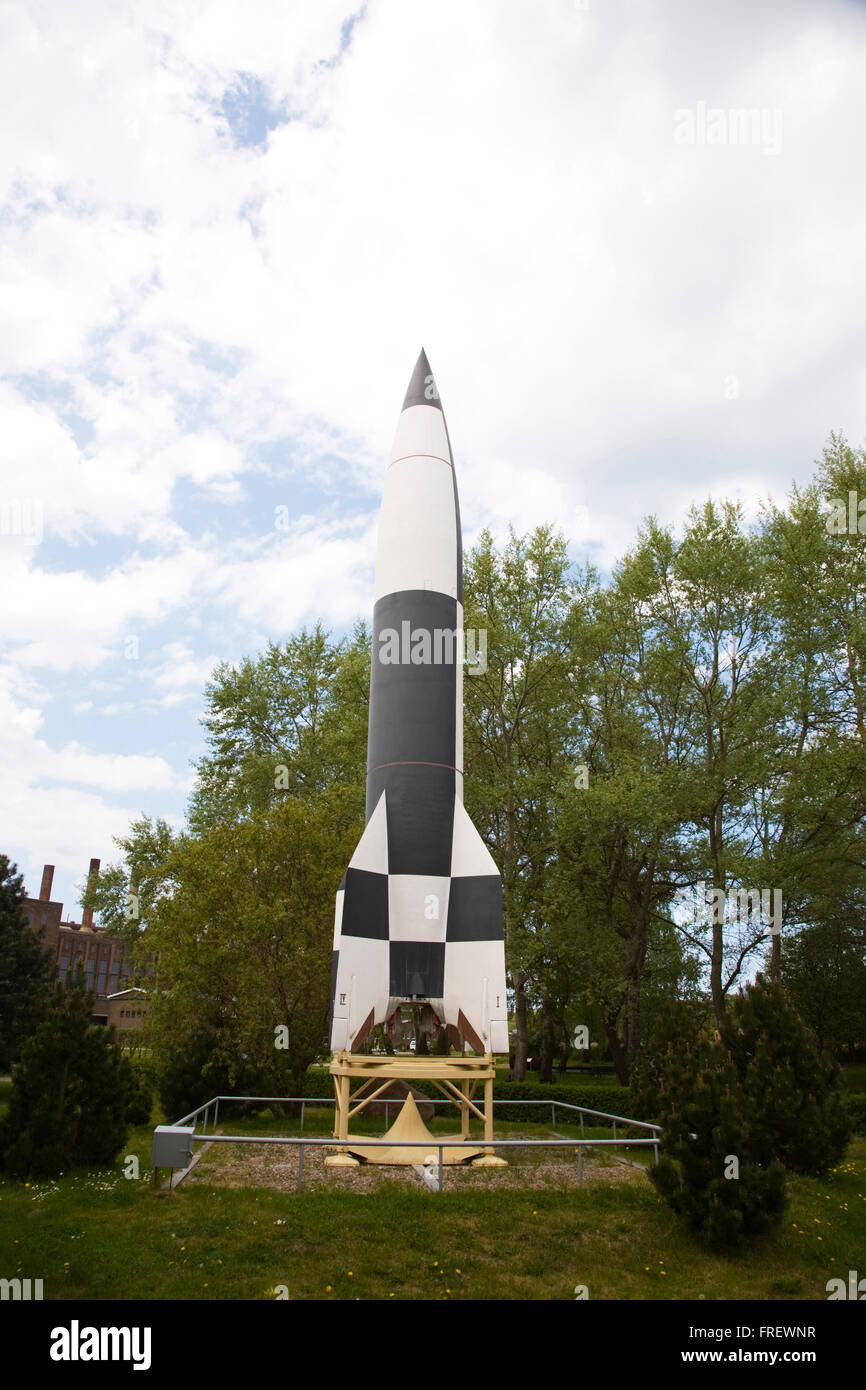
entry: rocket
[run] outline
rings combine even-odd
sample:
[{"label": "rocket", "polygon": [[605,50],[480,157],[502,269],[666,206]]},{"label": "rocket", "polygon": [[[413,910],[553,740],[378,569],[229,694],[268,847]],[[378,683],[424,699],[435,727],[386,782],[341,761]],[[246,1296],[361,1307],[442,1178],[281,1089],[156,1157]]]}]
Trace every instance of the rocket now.
[{"label": "rocket", "polygon": [[336,894],[331,994],[331,1050],[357,1051],[375,1024],[390,1024],[400,1004],[428,1004],[456,1046],[482,1053],[508,1052],[508,1036],[501,878],[494,860],[463,806],[463,664],[462,545],[457,485],[448,430],[435,380],[423,349],[414,368],[399,418],[384,483],[376,560],[369,710],[365,829]]}]

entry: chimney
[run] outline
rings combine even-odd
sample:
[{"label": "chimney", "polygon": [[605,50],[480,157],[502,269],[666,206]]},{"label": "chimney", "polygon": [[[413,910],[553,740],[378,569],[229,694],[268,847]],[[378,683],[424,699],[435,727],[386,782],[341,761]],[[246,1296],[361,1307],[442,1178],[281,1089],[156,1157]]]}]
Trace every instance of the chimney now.
[{"label": "chimney", "polygon": [[40,892],[39,900],[47,903],[50,899],[53,881],[54,869],[53,865],[46,864],[44,867]]},{"label": "chimney", "polygon": [[[100,862],[99,858],[91,858],[88,879],[88,892],[94,887],[99,874]],[[84,909],[82,921],[82,929],[93,931],[93,912],[92,908],[88,907]]]}]

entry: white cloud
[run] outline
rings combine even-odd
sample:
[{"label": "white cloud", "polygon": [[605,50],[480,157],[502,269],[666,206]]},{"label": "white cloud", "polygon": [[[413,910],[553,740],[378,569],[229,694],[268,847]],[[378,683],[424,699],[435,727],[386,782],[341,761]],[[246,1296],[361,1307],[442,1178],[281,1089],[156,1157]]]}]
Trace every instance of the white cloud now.
[{"label": "white cloud", "polygon": [[42,705],[51,705],[51,691],[33,684],[8,665],[0,668],[0,756],[4,769],[2,834],[3,848],[26,874],[28,891],[39,893],[38,872],[45,861],[53,862],[61,872],[62,890],[71,907],[70,875],[80,875],[93,855],[100,857],[113,853],[113,837],[122,833],[139,811],[142,796],[174,797],[188,791],[188,775],[180,776],[163,756],[94,751],[77,740],[67,740],[57,747],[40,734],[46,721]]},{"label": "white cloud", "polygon": [[5,565],[5,583],[0,594],[0,626],[8,644],[16,643],[16,659],[26,668],[65,671],[75,668],[94,669],[106,662],[135,661],[134,651],[127,652],[127,638],[138,638],[140,656],[146,628],[183,607],[213,572],[213,557],[204,550],[189,546],[148,560],[133,554],[128,561],[102,576],[79,569],[61,572],[40,568],[38,548],[23,556],[15,566]]},{"label": "white cloud", "polygon": [[[215,662],[319,617],[337,626],[369,613],[376,503],[403,387],[422,341],[437,372],[455,451],[466,535],[557,521],[581,550],[606,567],[632,542],[638,520],[650,510],[672,523],[706,495],[741,495],[751,516],[758,498],[806,478],[830,429],[866,434],[862,236],[866,186],[855,177],[865,116],[866,11],[841,0],[699,7],[684,0],[609,0],[586,8],[551,0],[527,8],[491,0],[369,0],[341,53],[341,35],[354,3],[133,0],[84,0],[72,6],[6,6],[0,66],[0,184],[4,231],[1,265],[0,505],[38,508],[42,539],[8,526],[0,538],[0,630],[17,675],[16,728],[26,744],[52,709],[52,748],[71,778],[122,779],[128,717],[151,718],[166,732],[164,762],[182,778],[197,735],[188,705]],[[675,113],[698,105],[781,112],[781,149],[677,144]],[[289,117],[256,146],[239,147],[222,101],[252,79]],[[286,502],[292,529],[267,533],[257,521]],[[64,698],[86,741],[55,735]],[[91,717],[106,715],[103,748],[91,746]],[[126,637],[139,638],[139,660],[123,660]],[[125,775],[159,777],[158,766],[134,764]],[[28,695],[39,675],[54,700]]]},{"label": "white cloud", "polygon": [[167,705],[198,696],[220,659],[216,654],[195,659],[192,647],[185,641],[167,643],[162,649],[159,663],[151,674],[152,683],[159,694],[160,703]]}]

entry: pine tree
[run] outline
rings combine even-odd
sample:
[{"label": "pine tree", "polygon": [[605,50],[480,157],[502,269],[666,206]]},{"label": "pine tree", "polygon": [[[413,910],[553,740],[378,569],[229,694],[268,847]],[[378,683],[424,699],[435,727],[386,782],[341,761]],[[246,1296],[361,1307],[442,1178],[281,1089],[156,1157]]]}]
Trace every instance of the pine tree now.
[{"label": "pine tree", "polygon": [[667,999],[657,1013],[641,1042],[631,1073],[630,1084],[630,1103],[634,1117],[655,1121],[658,1115],[660,1087],[671,1051],[692,1047],[701,1027],[712,1012],[707,1000]]},{"label": "pine tree", "polygon": [[32,930],[22,909],[24,898],[22,877],[7,856],[0,854],[0,1071],[7,1071],[17,1060],[24,1042],[34,1031],[45,1015],[55,973],[55,965],[51,954],[42,947],[39,936]]},{"label": "pine tree", "polygon": [[820,1176],[843,1155],[851,1134],[842,1104],[839,1068],[821,1055],[814,1035],[794,1008],[781,982],[760,976],[731,1001],[721,1037],[731,1055],[739,1084],[750,1101],[754,1117],[751,1128],[751,1145],[757,1160],[766,1164],[776,1157],[788,1170]]},{"label": "pine tree", "polygon": [[650,1177],[665,1200],[713,1250],[731,1250],[780,1221],[787,1201],[783,1168],[775,1159],[766,1164],[756,1160],[749,1141],[754,1108],[741,1089],[732,1059],[718,1036],[711,1042],[703,1029],[697,1041],[683,1046],[670,1045],[662,1077],[658,1108],[663,1131],[659,1164],[650,1170]]},{"label": "pine tree", "polygon": [[46,1017],[23,1047],[20,1062],[14,1073],[10,1108],[0,1127],[0,1158],[7,1172],[18,1177],[51,1177],[77,1166],[106,1165],[112,1163],[123,1146],[127,1131],[126,1110],[131,1089],[131,1067],[114,1041],[113,1030],[91,1023],[92,999],[80,971],[68,992],[58,985]]}]

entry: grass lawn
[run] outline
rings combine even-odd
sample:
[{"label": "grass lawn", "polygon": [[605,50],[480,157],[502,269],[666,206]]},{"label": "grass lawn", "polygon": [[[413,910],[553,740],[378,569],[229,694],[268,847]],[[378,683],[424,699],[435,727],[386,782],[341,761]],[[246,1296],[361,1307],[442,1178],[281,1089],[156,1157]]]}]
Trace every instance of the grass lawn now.
[{"label": "grass lawn", "polygon": [[[708,1255],[687,1238],[645,1178],[617,1185],[587,1182],[582,1190],[496,1189],[496,1172],[485,1190],[432,1192],[387,1180],[373,1193],[214,1187],[205,1180],[205,1158],[191,1181],[170,1193],[154,1192],[149,1183],[150,1126],[132,1131],[126,1152],[140,1157],[141,1179],[124,1179],[121,1160],[111,1171],[71,1173],[51,1182],[0,1181],[0,1277],[43,1278],[45,1299],[268,1299],[283,1284],[292,1299],[574,1299],[575,1285],[587,1285],[590,1299],[826,1299],[826,1280],[863,1266],[866,1255],[866,1139],[855,1139],[845,1162],[825,1179],[789,1178],[791,1201],[781,1227],[735,1260]],[[295,1122],[262,1116],[237,1122],[238,1132],[289,1132]],[[305,1132],[325,1132],[318,1116],[310,1115]]]}]

